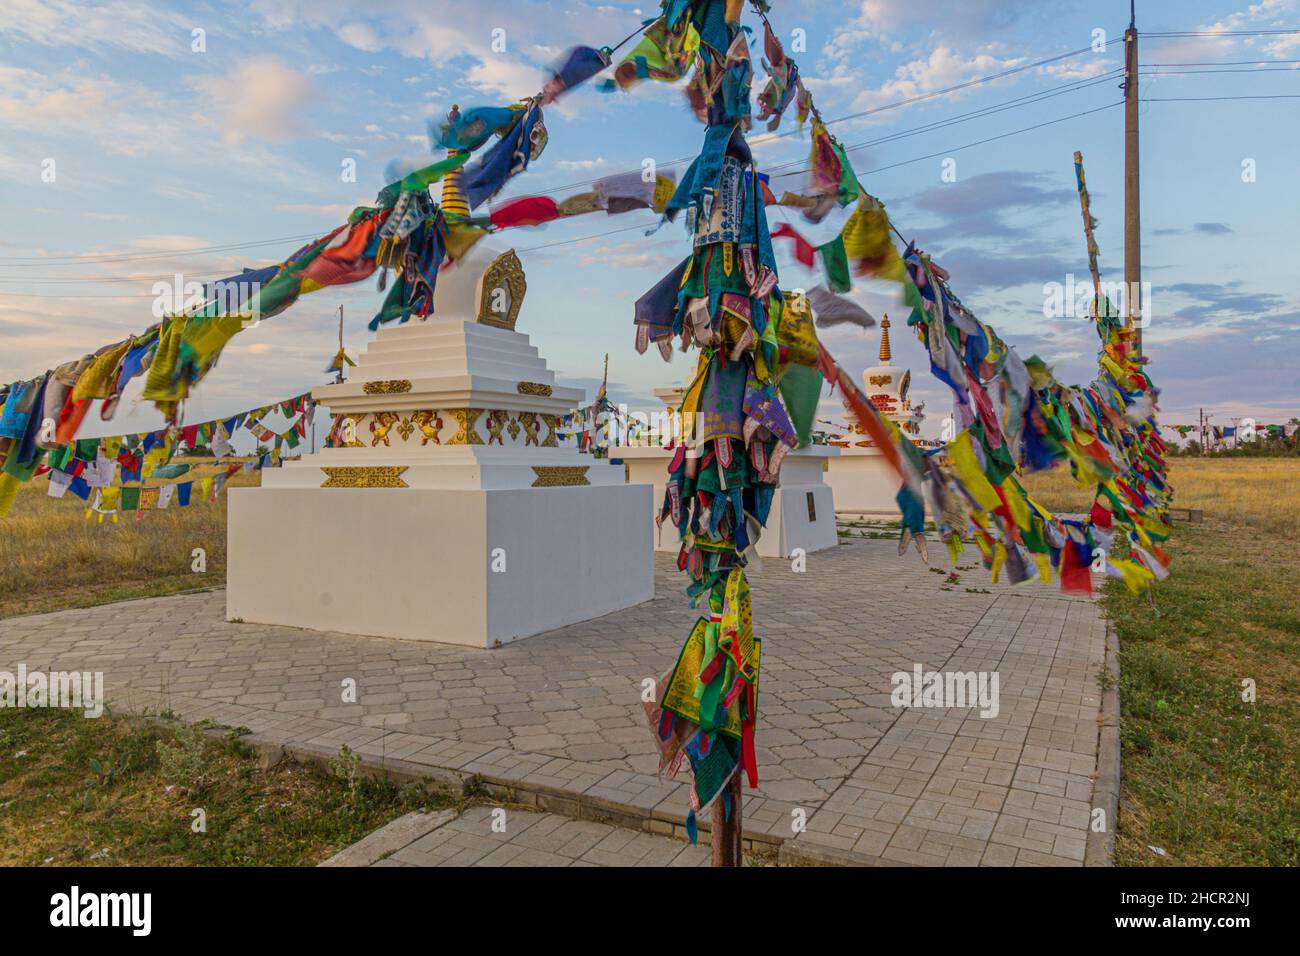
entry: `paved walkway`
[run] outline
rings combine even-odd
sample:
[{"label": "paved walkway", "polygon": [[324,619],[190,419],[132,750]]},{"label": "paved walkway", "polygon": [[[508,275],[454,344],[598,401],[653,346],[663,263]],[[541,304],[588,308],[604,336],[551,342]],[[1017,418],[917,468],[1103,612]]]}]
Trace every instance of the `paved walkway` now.
[{"label": "paved walkway", "polygon": [[[1099,674],[1104,662],[1105,629],[1096,605],[1039,584],[993,587],[973,556],[964,561],[959,584],[946,583],[946,568],[927,569],[913,552],[900,559],[893,541],[859,540],[808,556],[806,573],[770,559],[752,575],[755,619],[764,649],[759,736],[760,789],[746,793],[745,824],[749,838],[785,844],[794,859],[865,863],[1079,865],[1083,859],[1098,751]],[[225,621],[223,591],[148,600],[0,621],[0,669],[104,671],[107,697],[119,708],[160,710],[252,729],[261,738],[317,752],[336,752],[342,744],[400,770],[457,779],[473,776],[540,807],[678,835],[688,793],[682,781],[661,781],[639,700],[643,682],[668,669],[694,619],[670,555],[658,555],[656,599],[634,608],[488,651]],[[895,708],[890,703],[891,675],[918,665],[929,671],[996,671],[1000,679],[1000,713],[988,720],[969,708]],[[357,703],[344,703],[340,686],[350,678],[358,685]],[[429,613],[453,596],[429,594]]]},{"label": "paved walkway", "polygon": [[709,866],[711,857],[707,842],[696,846],[668,836],[662,836],[598,822],[574,819],[557,814],[518,809],[478,806],[387,853],[382,859],[365,864],[372,866],[439,867],[558,867],[577,866],[656,867]]}]

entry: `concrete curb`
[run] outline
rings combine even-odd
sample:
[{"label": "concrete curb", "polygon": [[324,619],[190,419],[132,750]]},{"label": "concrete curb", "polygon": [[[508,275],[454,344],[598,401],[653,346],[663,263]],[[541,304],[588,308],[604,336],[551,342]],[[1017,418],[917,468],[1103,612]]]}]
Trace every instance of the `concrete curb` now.
[{"label": "concrete curb", "polygon": [[432,813],[413,811],[392,821],[319,864],[320,867],[367,867],[391,855],[431,832],[456,819],[459,814],[454,810],[443,810]]},{"label": "concrete curb", "polygon": [[1102,693],[1097,770],[1092,803],[1094,809],[1103,809],[1105,816],[1105,830],[1099,832],[1090,828],[1086,840],[1084,866],[1113,866],[1118,821],[1121,768],[1119,668],[1119,638],[1108,622],[1104,671],[1108,678]]},{"label": "concrete curb", "polygon": [[887,860],[877,856],[801,841],[797,837],[783,842],[778,857],[778,864],[783,867],[910,867],[914,865],[901,861]]},{"label": "concrete curb", "polygon": [[[384,778],[398,782],[429,782],[463,797],[482,795],[510,804],[577,819],[608,824],[628,829],[689,840],[680,816],[665,811],[640,807],[619,801],[516,779],[508,779],[489,774],[469,774],[458,770],[396,758],[384,758],[354,751],[360,771],[372,777]],[[327,766],[338,757],[338,751],[316,743],[281,743],[263,735],[248,734],[239,738],[242,743],[258,750],[260,764],[269,768],[287,757],[299,762]],[[770,854],[773,850],[782,851],[789,842],[755,830],[743,840],[745,852]],[[702,843],[710,831],[709,819],[700,819],[699,828]]]}]

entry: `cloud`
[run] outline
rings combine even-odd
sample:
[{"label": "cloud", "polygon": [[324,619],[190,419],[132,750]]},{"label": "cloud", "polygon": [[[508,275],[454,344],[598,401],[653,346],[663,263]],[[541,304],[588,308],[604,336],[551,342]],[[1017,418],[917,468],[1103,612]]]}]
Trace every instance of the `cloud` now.
[{"label": "cloud", "polygon": [[294,138],[302,132],[301,111],[318,97],[309,76],[289,68],[278,57],[255,57],[239,63],[227,74],[202,77],[191,81],[191,86],[204,98],[206,108],[215,114],[223,130],[223,141],[229,145],[238,145],[251,136],[272,141],[282,141]]},{"label": "cloud", "polygon": [[593,159],[571,160],[563,160],[553,163],[556,169],[571,171],[575,170],[584,171],[589,171],[608,166],[608,161],[602,157],[597,157]]},{"label": "cloud", "polygon": [[909,201],[915,208],[941,216],[943,222],[934,230],[951,237],[968,238],[983,236],[1010,236],[1023,234],[1023,229],[1011,227],[1005,220],[1005,214],[1077,203],[1078,197],[1076,188],[1063,186],[1058,188],[1047,185],[1052,179],[1044,174],[1025,171],[1004,171],[977,175],[957,182],[929,188]]},{"label": "cloud", "polygon": [[1225,223],[1215,222],[1199,222],[1193,224],[1193,230],[1199,233],[1217,236],[1230,234],[1235,231]]},{"label": "cloud", "polygon": [[[1186,325],[1214,320],[1219,324],[1250,324],[1258,328],[1271,314],[1287,307],[1287,300],[1280,294],[1244,291],[1240,280],[1224,283],[1192,282],[1170,284],[1153,289],[1154,322],[1163,314],[1168,314],[1170,324]],[[1191,300],[1193,304],[1179,307],[1173,310],[1158,307],[1166,293]]]},{"label": "cloud", "polygon": [[609,245],[579,255],[577,265],[584,268],[596,267],[606,269],[639,268],[667,272],[681,262],[680,250],[675,251],[673,243],[649,243],[643,239]]},{"label": "cloud", "polygon": [[[930,50],[928,55],[905,63],[897,67],[894,77],[877,87],[862,89],[852,101],[850,108],[857,111],[869,110],[951,87],[984,76],[1001,72],[1026,62],[1022,57],[1000,58],[987,52],[968,57],[947,46],[939,46]],[[857,71],[861,67],[856,61],[851,60],[841,64],[837,72],[845,70]]]},{"label": "cloud", "polygon": [[15,67],[0,67],[0,122],[21,128],[47,129],[51,126],[76,125],[98,125],[98,120],[109,110],[111,93],[119,88],[114,82],[66,74],[57,76],[43,74],[35,70]]},{"label": "cloud", "polygon": [[370,54],[392,49],[403,56],[422,59],[443,69],[456,68],[466,84],[511,100],[537,92],[542,84],[543,68],[551,61],[555,38],[597,46],[614,42],[635,26],[637,14],[613,6],[582,3],[563,6],[537,0],[477,0],[473,3],[456,3],[453,15],[448,13],[448,5],[417,0],[396,0],[368,7],[363,23],[352,0],[253,0],[249,10],[271,31],[319,28],[331,30],[341,41]]},{"label": "cloud", "polygon": [[383,44],[374,30],[364,23],[354,22],[345,24],[338,28],[338,35],[344,42],[364,52],[373,53],[377,52],[383,48]]},{"label": "cloud", "polygon": [[1031,14],[1045,17],[1065,5],[1057,0],[967,0],[961,3],[952,3],[947,0],[859,0],[857,20],[847,28],[880,39],[892,38],[906,31],[918,28],[927,33],[954,37],[981,38],[1000,34]]},{"label": "cloud", "polygon": [[[49,74],[30,68],[0,66],[0,125],[33,133],[23,141],[32,154],[57,159],[59,179],[64,180],[64,170],[78,168],[75,178],[80,186],[103,181],[102,153],[137,157],[162,149],[191,153],[189,143],[158,117],[176,114],[176,96],[156,91],[136,81],[124,80],[88,71],[82,62]],[[88,135],[94,140],[95,149],[86,149]]]},{"label": "cloud", "polygon": [[138,54],[158,54],[175,58],[190,51],[191,31],[197,25],[215,33],[211,26],[195,22],[195,18],[136,0],[102,0],[98,3],[74,2],[70,0],[6,0],[4,16],[0,18],[0,37],[9,37],[50,47],[70,47],[93,51],[116,49]]},{"label": "cloud", "polygon": [[1024,286],[1040,287],[1047,282],[1059,282],[1077,268],[1077,258],[1064,258],[1045,252],[1021,255],[1000,253],[978,248],[964,246],[946,251],[938,260],[941,266],[951,274],[951,286],[964,300],[971,291],[994,291]]}]

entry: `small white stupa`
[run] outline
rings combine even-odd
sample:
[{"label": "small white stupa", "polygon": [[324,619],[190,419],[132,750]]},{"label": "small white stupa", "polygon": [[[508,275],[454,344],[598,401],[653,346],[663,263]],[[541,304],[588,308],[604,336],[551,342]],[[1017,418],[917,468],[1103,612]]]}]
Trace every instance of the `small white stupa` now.
[{"label": "small white stupa", "polygon": [[[834,490],[837,511],[841,514],[897,517],[898,509],[895,499],[900,483],[897,475],[870,438],[856,422],[844,427],[845,437],[828,443],[840,448],[840,456],[829,461],[826,479]],[[881,320],[880,365],[866,369],[863,374],[863,391],[880,414],[896,423],[905,437],[918,435],[924,417],[924,404],[913,406],[909,398],[910,370],[893,365],[889,336],[890,321],[886,314]]]},{"label": "small white stupa", "polygon": [[[623,468],[558,445],[556,431],[560,418],[585,400],[583,390],[559,386],[547,364],[515,325],[527,290],[524,272],[515,251],[498,252],[485,240],[438,277],[433,317],[379,330],[346,382],[316,388],[312,396],[332,413],[331,446],[263,474],[262,488],[232,489],[229,498],[227,614],[245,621],[489,648],[641,603],[654,595],[648,485],[625,485]],[[443,209],[466,211],[457,173],[443,181]]]},{"label": "small white stupa", "polygon": [[[766,524],[755,547],[761,557],[789,557],[797,551],[809,553],[835,547],[838,541],[832,488],[823,480],[827,462],[839,455],[839,449],[823,445],[809,445],[797,449],[786,456],[781,464],[778,486]],[[610,449],[611,458],[625,461],[629,483],[650,483],[653,488],[652,516],[657,515],[662,505],[668,477],[667,468],[675,452],[674,448],[661,445],[635,444]],[[665,416],[672,421],[671,436],[681,436],[679,411],[686,394],[686,386],[654,389],[654,393],[666,406]],[[655,550],[676,553],[682,548],[678,530],[668,522],[655,530]]]}]

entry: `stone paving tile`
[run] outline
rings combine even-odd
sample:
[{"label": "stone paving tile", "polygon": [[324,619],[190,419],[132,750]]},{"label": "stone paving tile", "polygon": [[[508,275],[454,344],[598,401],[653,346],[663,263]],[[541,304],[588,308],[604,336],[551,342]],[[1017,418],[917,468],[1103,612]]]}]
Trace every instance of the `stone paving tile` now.
[{"label": "stone paving tile", "polygon": [[[953,587],[889,541],[860,540],[808,556],[806,574],[775,560],[752,572],[754,615],[765,646],[758,747],[760,787],[746,796],[748,832],[767,839],[800,841],[889,861],[950,865],[1079,864],[1095,770],[1105,629],[1096,606],[1038,584],[991,586],[983,569],[962,570],[965,587]],[[629,809],[665,823],[680,822],[688,807],[685,783],[657,778],[657,754],[639,704],[642,683],[665,672],[698,614],[687,606],[672,555],[656,556],[656,597],[645,604],[489,651],[226,621],[219,590],[0,621],[0,661],[30,669],[103,670],[109,702],[124,709],[162,711],[244,727],[279,742],[334,753],[344,744],[368,758],[463,774]],[[1000,713],[986,720],[973,708],[894,708],[891,677],[919,666],[926,670],[998,672]],[[501,854],[527,861],[551,850],[524,846]],[[356,682],[357,702],[344,700],[343,685]]]},{"label": "stone paving tile", "polygon": [[559,815],[515,808],[471,807],[455,820],[418,839],[374,865],[443,867],[466,866],[490,867],[495,866],[708,866],[711,854],[706,844],[695,846],[667,836],[638,832],[603,823],[572,819]]}]

